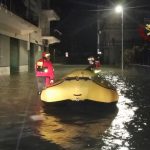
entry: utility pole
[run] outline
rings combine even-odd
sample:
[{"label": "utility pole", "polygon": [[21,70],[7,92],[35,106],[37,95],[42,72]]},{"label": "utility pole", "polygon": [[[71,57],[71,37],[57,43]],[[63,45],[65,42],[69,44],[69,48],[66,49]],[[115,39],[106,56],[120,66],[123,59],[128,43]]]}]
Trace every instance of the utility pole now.
[{"label": "utility pole", "polygon": [[97,11],[98,9],[97,14],[97,54],[100,54],[101,50],[99,49],[101,48],[100,45],[100,36],[101,32],[100,27],[100,11],[99,13],[100,6],[98,4]]}]

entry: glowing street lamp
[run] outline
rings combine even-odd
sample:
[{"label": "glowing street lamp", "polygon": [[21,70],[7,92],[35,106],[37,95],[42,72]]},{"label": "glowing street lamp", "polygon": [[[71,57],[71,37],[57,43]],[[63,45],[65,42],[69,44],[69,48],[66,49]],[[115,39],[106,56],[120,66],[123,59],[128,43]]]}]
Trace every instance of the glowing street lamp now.
[{"label": "glowing street lamp", "polygon": [[121,5],[117,5],[115,8],[116,13],[121,13],[122,23],[122,29],[121,27],[122,35],[122,45],[121,43],[122,47],[121,60],[121,68],[123,72],[124,66],[124,62],[123,53],[124,55],[123,48],[123,7]]}]

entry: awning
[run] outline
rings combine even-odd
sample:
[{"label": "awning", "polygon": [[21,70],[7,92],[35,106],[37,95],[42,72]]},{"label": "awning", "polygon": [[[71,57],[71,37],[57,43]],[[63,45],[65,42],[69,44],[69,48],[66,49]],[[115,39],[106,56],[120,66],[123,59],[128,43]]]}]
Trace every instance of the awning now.
[{"label": "awning", "polygon": [[54,10],[43,10],[42,13],[45,17],[46,15],[47,20],[50,21],[56,21],[60,20],[59,16],[56,14]]},{"label": "awning", "polygon": [[44,40],[48,40],[48,44],[60,43],[60,40],[57,38],[53,36],[42,36],[43,41]]}]

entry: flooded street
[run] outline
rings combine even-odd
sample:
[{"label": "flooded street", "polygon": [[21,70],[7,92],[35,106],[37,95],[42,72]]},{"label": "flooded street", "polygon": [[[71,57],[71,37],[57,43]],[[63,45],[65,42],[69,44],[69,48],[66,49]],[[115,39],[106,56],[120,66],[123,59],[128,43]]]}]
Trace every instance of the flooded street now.
[{"label": "flooded street", "polygon": [[[4,76],[0,77],[0,123],[0,150],[78,150],[149,150],[150,144],[150,116],[150,76],[144,73],[144,74],[133,71],[126,71],[122,74],[120,70],[111,68],[103,67],[100,75],[104,77],[116,87],[119,94],[119,99],[117,104],[110,105],[106,105],[94,102],[86,101],[81,102],[71,101],[52,103],[46,105],[41,102],[39,96],[37,95],[35,78],[33,73],[21,73],[20,75]],[[83,68],[86,66],[75,67],[77,66],[60,66],[56,66],[56,75],[57,79],[66,73],[77,68]]]}]

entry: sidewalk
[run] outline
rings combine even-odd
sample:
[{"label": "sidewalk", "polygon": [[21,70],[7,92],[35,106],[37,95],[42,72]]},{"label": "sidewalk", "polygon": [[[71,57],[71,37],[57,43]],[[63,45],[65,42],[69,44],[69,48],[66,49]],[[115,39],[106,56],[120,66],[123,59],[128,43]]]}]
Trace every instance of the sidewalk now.
[{"label": "sidewalk", "polygon": [[129,66],[129,69],[131,69],[131,71],[136,71],[138,73],[143,73],[141,74],[145,73],[148,73],[149,75],[150,71],[150,66],[148,65],[132,64]]}]

